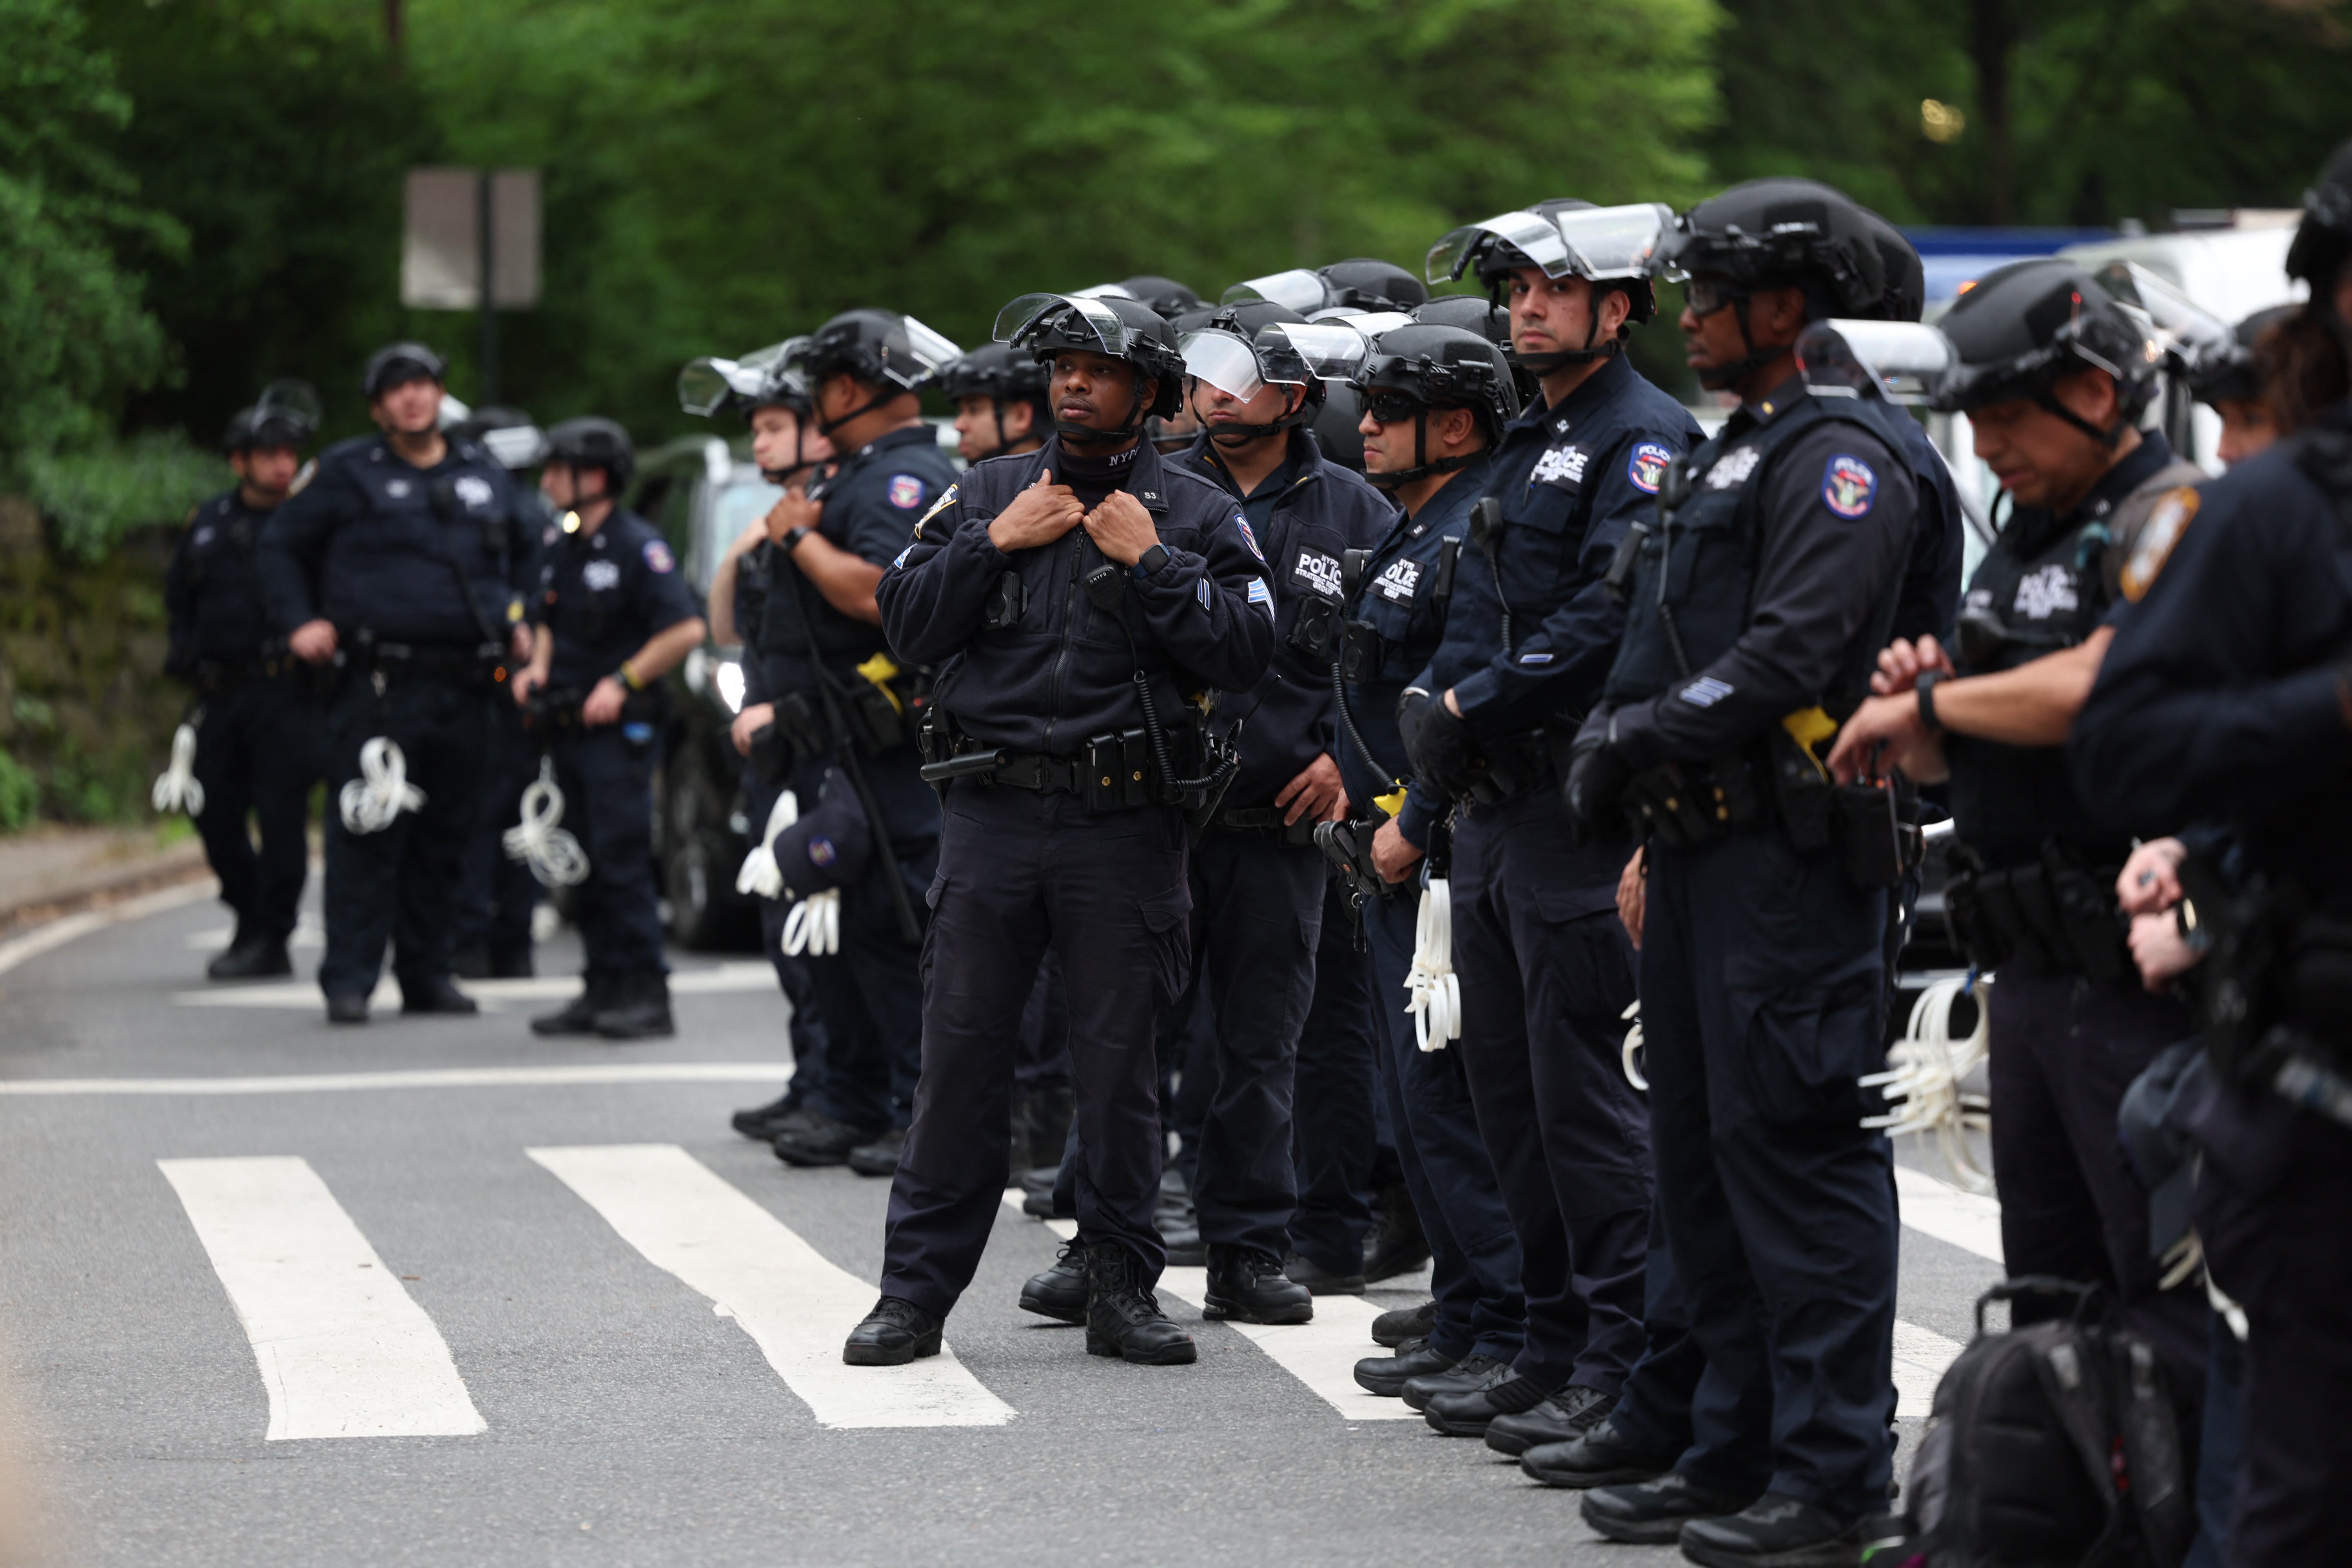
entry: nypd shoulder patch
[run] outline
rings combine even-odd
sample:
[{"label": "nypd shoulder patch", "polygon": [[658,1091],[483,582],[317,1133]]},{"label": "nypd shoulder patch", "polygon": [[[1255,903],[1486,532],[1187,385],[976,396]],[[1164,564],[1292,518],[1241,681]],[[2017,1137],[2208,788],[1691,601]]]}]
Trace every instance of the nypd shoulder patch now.
[{"label": "nypd shoulder patch", "polygon": [[2170,491],[2160,498],[2142,527],[2120,577],[2120,588],[2127,601],[2137,603],[2148,592],[2199,509],[2201,494],[2195,487],[2184,486]]},{"label": "nypd shoulder patch", "polygon": [[1627,479],[1638,491],[1652,495],[1658,493],[1664,476],[1673,459],[1673,454],[1666,447],[1655,442],[1643,442],[1635,445],[1629,457],[1626,473]]},{"label": "nypd shoulder patch", "polygon": [[951,484],[931,505],[918,521],[913,531],[915,538],[919,539],[923,536],[923,527],[930,521],[955,501],[959,493],[959,485]]},{"label": "nypd shoulder patch", "polygon": [[675,558],[667,543],[659,539],[646,541],[643,548],[643,557],[648,568],[656,574],[667,574],[675,570],[676,563]]},{"label": "nypd shoulder patch", "polygon": [[1874,470],[1858,457],[1843,453],[1832,455],[1824,465],[1822,492],[1823,502],[1834,514],[1846,519],[1858,519],[1868,513],[1874,502],[1877,479]]},{"label": "nypd shoulder patch", "polygon": [[1244,516],[1237,510],[1233,515],[1233,521],[1252,555],[1263,563],[1265,559]]},{"label": "nypd shoulder patch", "polygon": [[887,482],[887,494],[889,504],[899,510],[912,510],[923,503],[929,494],[928,487],[919,476],[903,473],[893,476]]}]

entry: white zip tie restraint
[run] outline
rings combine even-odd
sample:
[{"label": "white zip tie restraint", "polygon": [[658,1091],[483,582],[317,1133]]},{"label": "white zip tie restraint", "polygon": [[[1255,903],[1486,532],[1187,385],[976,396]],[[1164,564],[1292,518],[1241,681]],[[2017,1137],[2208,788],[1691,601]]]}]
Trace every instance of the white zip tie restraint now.
[{"label": "white zip tie restraint", "polygon": [[1638,996],[1620,1016],[1632,1022],[1622,1047],[1622,1069],[1627,1079],[1637,1090],[1645,1092],[1650,1086],[1639,1064],[1638,1058],[1643,1044],[1643,1032],[1640,1018],[1641,1005]]},{"label": "white zip tie restraint", "polygon": [[786,956],[835,954],[840,950],[840,889],[832,888],[800,900],[787,914],[781,946]]},{"label": "white zip tie restraint", "polygon": [[1461,1035],[1461,1001],[1459,982],[1451,963],[1450,881],[1444,878],[1432,878],[1423,891],[1417,915],[1417,947],[1404,987],[1412,994],[1407,1011],[1414,1016],[1417,1046],[1424,1053],[1438,1050]]},{"label": "white zip tie restraint", "polygon": [[[1889,1048],[1887,1070],[1863,1076],[1857,1082],[1864,1089],[1878,1088],[1893,1108],[1886,1115],[1864,1118],[1862,1127],[1885,1131],[1887,1135],[1934,1132],[1939,1154],[1956,1184],[1970,1193],[1988,1194],[1993,1191],[1993,1178],[1974,1161],[1966,1133],[1990,1128],[1990,1103],[1986,1096],[1962,1090],[1961,1082],[1989,1058],[1989,977],[1971,970],[1967,976],[1934,982],[1924,990],[1911,1011],[1905,1037]],[[1972,994],[1978,1006],[1975,1028],[1959,1042],[1951,1038],[1951,1010],[1960,996]]]},{"label": "white zip tie restraint", "polygon": [[173,741],[169,766],[155,781],[152,794],[152,807],[158,814],[182,810],[191,818],[200,817],[204,809],[205,794],[203,784],[192,773],[197,749],[197,734],[193,725],[184,722],[176,728]]},{"label": "white zip tie restraint", "polygon": [[404,756],[398,744],[383,735],[369,739],[362,748],[360,758],[362,778],[348,781],[339,794],[340,817],[346,830],[355,835],[368,835],[389,828],[403,810],[418,810],[426,803],[424,791],[406,783]]},{"label": "white zip tie restraint", "polygon": [[781,792],[768,817],[761,841],[747,853],[734,882],[738,893],[767,899],[776,898],[783,889],[783,879],[773,856],[773,844],[780,834],[797,821],[797,797],[792,790]]},{"label": "white zip tie restraint", "polygon": [[519,826],[505,830],[500,840],[507,858],[526,865],[541,884],[551,889],[584,882],[592,868],[578,837],[561,826],[565,802],[554,776],[551,757],[541,756],[539,778],[521,792]]}]

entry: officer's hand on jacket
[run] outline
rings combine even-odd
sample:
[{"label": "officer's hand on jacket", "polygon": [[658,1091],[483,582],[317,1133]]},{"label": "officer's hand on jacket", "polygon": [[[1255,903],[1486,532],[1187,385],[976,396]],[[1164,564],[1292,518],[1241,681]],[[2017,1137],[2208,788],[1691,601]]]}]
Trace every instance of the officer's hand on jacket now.
[{"label": "officer's hand on jacket", "polygon": [[737,715],[730,727],[730,738],[739,754],[748,756],[754,738],[774,721],[774,704],[762,702],[747,706]]},{"label": "officer's hand on jacket", "polygon": [[627,691],[617,679],[610,676],[598,679],[583,702],[582,720],[583,726],[593,727],[613,723],[618,720],[627,698]]},{"label": "officer's hand on jacket", "polygon": [[520,661],[530,659],[533,650],[534,636],[532,629],[526,624],[518,624],[513,627],[510,641],[510,655],[513,659]]},{"label": "officer's hand on jacket", "polygon": [[1609,710],[1601,707],[1587,717],[1572,745],[1570,770],[1561,793],[1572,832],[1580,845],[1622,841],[1627,829],[1621,804],[1633,770],[1609,742]]},{"label": "officer's hand on jacket", "polygon": [[1476,756],[1475,739],[1466,722],[1449,704],[1416,689],[1409,689],[1399,707],[1400,731],[1407,746],[1414,776],[1446,796],[1458,795],[1471,782]]},{"label": "officer's hand on jacket", "polygon": [[1337,764],[1328,753],[1321,753],[1276,794],[1276,805],[1287,808],[1284,821],[1292,825],[1304,817],[1314,822],[1339,821],[1345,816],[1349,803]]},{"label": "officer's hand on jacket", "polygon": [[820,500],[811,501],[801,489],[787,489],[772,507],[763,521],[767,538],[779,543],[795,528],[815,529],[822,521],[824,503]]},{"label": "officer's hand on jacket", "polygon": [[1616,894],[1616,903],[1621,921],[1628,933],[1633,946],[1638,950],[1642,943],[1646,901],[1646,847],[1637,849],[1622,870]]},{"label": "officer's hand on jacket", "polygon": [[1068,486],[1051,484],[1051,470],[1042,471],[1037,481],[1021,493],[988,524],[988,539],[998,551],[1007,553],[1055,542],[1082,521],[1086,512]]},{"label": "officer's hand on jacket", "polygon": [[1391,818],[1376,830],[1370,852],[1374,867],[1384,880],[1393,884],[1404,881],[1424,857],[1424,851],[1405,838],[1398,820]]},{"label": "officer's hand on jacket", "polygon": [[1890,696],[1913,690],[1919,675],[1931,671],[1946,675],[1955,673],[1951,660],[1933,636],[1923,636],[1915,643],[1898,637],[1878,655],[1877,668],[1870,679],[1870,689],[1875,696]]},{"label": "officer's hand on jacket", "polygon": [[313,664],[324,664],[334,657],[338,645],[337,635],[332,622],[320,618],[307,622],[294,629],[289,636],[289,647],[297,657]]},{"label": "officer's hand on jacket", "polygon": [[1108,558],[1122,565],[1134,566],[1144,552],[1160,542],[1150,510],[1129,491],[1114,490],[1084,517],[1084,525],[1097,545]]},{"label": "officer's hand on jacket", "polygon": [[2144,842],[2133,850],[2118,875],[2116,890],[2123,912],[2134,916],[2169,910],[2184,897],[2178,873],[2187,853],[2185,845],[2178,837],[2163,837]]}]

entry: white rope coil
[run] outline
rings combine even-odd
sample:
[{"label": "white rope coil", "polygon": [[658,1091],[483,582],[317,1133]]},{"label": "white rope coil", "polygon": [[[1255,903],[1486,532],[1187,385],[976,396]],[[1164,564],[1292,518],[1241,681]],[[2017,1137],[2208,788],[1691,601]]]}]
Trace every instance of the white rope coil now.
[{"label": "white rope coil", "polygon": [[778,836],[795,823],[798,816],[796,795],[788,789],[780,794],[771,811],[761,841],[747,853],[734,883],[738,893],[772,900],[783,890],[783,879],[772,849]]},{"label": "white rope coil", "polygon": [[1440,1049],[1461,1034],[1461,998],[1459,982],[1451,963],[1451,926],[1450,881],[1433,877],[1422,893],[1417,918],[1417,946],[1405,985],[1411,995],[1407,1011],[1414,1016],[1417,1046],[1424,1053]]},{"label": "white rope coil", "polygon": [[554,776],[551,758],[542,755],[539,778],[522,791],[520,805],[520,824],[504,832],[500,842],[509,859],[526,865],[541,886],[551,888],[576,885],[585,880],[592,867],[576,836],[560,826],[566,803]]},{"label": "white rope coil", "polygon": [[193,725],[184,722],[175,729],[168,768],[156,779],[152,791],[152,805],[158,814],[183,810],[191,819],[202,816],[206,794],[202,784],[194,775],[193,769],[197,749],[197,734]]},{"label": "white rope coil", "polygon": [[786,956],[823,956],[838,952],[840,946],[840,890],[833,888],[796,902],[787,915],[781,943]]},{"label": "white rope coil", "polygon": [[[1989,977],[1971,974],[1933,983],[1923,991],[1911,1012],[1905,1037],[1888,1050],[1888,1069],[1860,1078],[1860,1087],[1879,1089],[1892,1108],[1885,1115],[1864,1118],[1862,1127],[1885,1131],[1890,1138],[1903,1133],[1933,1134],[1942,1161],[1957,1184],[1972,1193],[1988,1194],[1993,1190],[1992,1176],[1976,1163],[1966,1134],[1990,1129],[1990,1102],[1985,1096],[1963,1090],[1962,1081],[1989,1059]],[[1977,1004],[1976,1026],[1969,1036],[1956,1042],[1951,1036],[1951,1011],[1960,996],[1972,994]]]},{"label": "white rope coil", "polygon": [[1643,1041],[1643,1032],[1640,1018],[1641,1005],[1638,997],[1620,1016],[1632,1021],[1622,1048],[1622,1069],[1627,1079],[1637,1090],[1645,1092],[1650,1086],[1638,1062]]},{"label": "white rope coil", "polygon": [[383,735],[369,739],[362,746],[360,758],[362,777],[347,782],[339,794],[340,816],[346,830],[356,835],[374,834],[391,826],[402,810],[420,810],[426,800],[422,790],[406,783],[404,755],[397,743]]}]

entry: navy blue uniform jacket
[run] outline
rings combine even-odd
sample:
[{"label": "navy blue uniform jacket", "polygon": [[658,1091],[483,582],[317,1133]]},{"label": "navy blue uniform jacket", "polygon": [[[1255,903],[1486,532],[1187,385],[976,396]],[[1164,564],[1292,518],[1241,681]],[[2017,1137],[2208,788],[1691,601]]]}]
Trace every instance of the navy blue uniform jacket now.
[{"label": "navy blue uniform jacket", "polygon": [[[982,745],[1076,757],[1093,735],[1143,727],[1144,717],[1131,676],[1140,661],[1164,726],[1173,723],[1181,700],[1205,689],[1248,692],[1265,671],[1273,645],[1273,616],[1264,564],[1247,544],[1236,502],[1209,480],[1171,468],[1145,443],[1123,484],[1152,513],[1169,558],[1155,574],[1126,571],[1126,591],[1116,618],[1095,607],[1080,583],[1107,560],[1080,527],[1050,544],[1005,553],[988,540],[987,524],[1060,457],[1058,440],[1034,453],[987,459],[968,470],[918,523],[914,539],[885,574],[877,592],[884,629],[900,661],[945,665],[933,696]],[[1025,606],[1013,625],[983,630],[986,608],[1006,572],[1017,572]]]},{"label": "navy blue uniform jacket", "polygon": [[539,598],[531,612],[532,622],[549,626],[552,644],[549,684],[555,690],[584,690],[612,674],[652,637],[700,613],[678,570],[674,553],[657,528],[635,513],[616,508],[591,536],[552,531],[541,555]]}]

